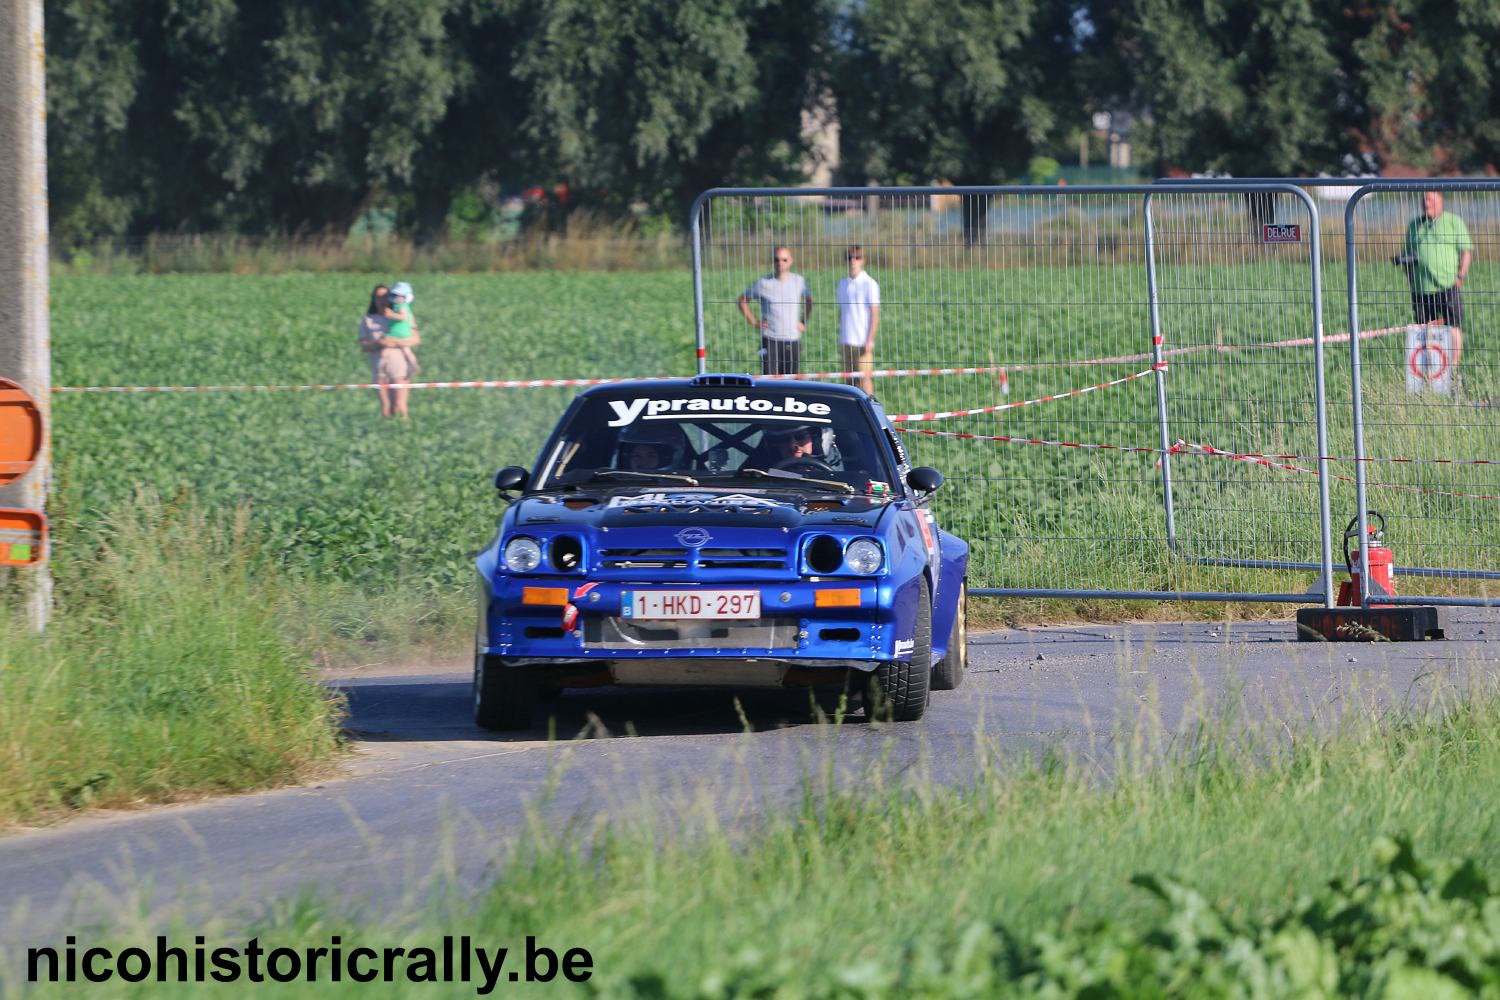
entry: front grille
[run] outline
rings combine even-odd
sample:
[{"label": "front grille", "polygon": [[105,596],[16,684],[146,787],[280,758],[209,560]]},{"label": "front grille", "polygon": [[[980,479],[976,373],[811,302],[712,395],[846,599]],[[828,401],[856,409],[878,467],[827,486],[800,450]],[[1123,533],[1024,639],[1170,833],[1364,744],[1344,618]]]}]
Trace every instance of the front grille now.
[{"label": "front grille", "polygon": [[735,651],[747,649],[791,649],[797,647],[799,623],[796,617],[776,616],[747,621],[663,620],[642,621],[603,616],[587,616],[584,620],[584,648],[609,649],[700,649],[722,651]]},{"label": "front grille", "polygon": [[782,547],[763,547],[731,548],[707,547],[699,550],[699,565],[706,569],[785,569],[787,565],[787,551]]},{"label": "front grille", "polygon": [[626,570],[641,569],[683,569],[687,567],[687,550],[683,548],[615,548],[601,550],[600,561],[601,568]]}]

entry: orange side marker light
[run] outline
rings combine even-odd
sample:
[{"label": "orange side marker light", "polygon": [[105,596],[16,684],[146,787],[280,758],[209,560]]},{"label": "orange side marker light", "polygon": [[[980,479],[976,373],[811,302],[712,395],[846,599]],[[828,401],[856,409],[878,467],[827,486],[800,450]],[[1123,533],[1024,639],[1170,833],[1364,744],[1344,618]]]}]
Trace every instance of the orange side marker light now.
[{"label": "orange side marker light", "polygon": [[565,607],[569,600],[568,588],[562,588],[525,586],[522,590],[522,605]]},{"label": "orange side marker light", "polygon": [[820,589],[815,594],[815,607],[859,607],[861,603],[860,589]]}]

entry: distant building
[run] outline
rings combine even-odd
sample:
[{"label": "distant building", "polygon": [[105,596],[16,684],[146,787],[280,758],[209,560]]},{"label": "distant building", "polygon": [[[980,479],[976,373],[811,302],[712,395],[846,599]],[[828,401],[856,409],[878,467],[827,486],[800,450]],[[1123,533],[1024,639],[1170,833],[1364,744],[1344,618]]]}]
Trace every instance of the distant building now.
[{"label": "distant building", "polygon": [[1136,118],[1133,112],[1117,110],[1095,112],[1092,117],[1092,124],[1096,132],[1102,133],[1106,141],[1107,161],[1110,168],[1120,170],[1132,168],[1131,135]]}]

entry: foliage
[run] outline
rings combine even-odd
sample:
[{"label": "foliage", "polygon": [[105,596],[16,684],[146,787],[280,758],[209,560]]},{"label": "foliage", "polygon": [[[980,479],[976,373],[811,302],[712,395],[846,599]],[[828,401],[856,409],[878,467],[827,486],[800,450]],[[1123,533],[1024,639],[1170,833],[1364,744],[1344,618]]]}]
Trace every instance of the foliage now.
[{"label": "foliage", "polygon": [[1483,173],[1500,159],[1500,83],[1489,57],[1500,37],[1500,17],[1486,0],[1351,6],[1332,0],[1101,3],[1096,0],[815,0],[652,0],[578,4],[563,0],[181,0],[164,6],[141,0],[47,0],[50,218],[54,239],[69,250],[104,236],[160,232],[343,233],[369,208],[401,206],[403,233],[425,244],[442,237],[451,217],[473,216],[472,192],[483,189],[493,211],[500,196],[543,184],[555,195],[533,206],[537,223],[553,229],[579,208],[624,219],[641,207],[679,223],[694,195],[712,186],[801,183],[816,149],[808,133],[829,122],[839,127],[840,170],[846,181],[1000,183],[1023,179],[1035,157],[1060,157],[1075,148],[1094,110],[1136,115],[1135,145],[1160,167],[1267,176],[1374,170],[1395,164]]},{"label": "foliage", "polygon": [[1223,172],[1243,177],[1344,173],[1355,164],[1352,130],[1362,125],[1363,93],[1349,84],[1358,64],[1352,48],[1367,24],[1338,0],[1244,0],[1188,5],[1162,0],[1133,0],[1125,5],[1096,4],[1089,6],[1098,28],[1089,48],[1100,79],[1115,81],[1114,94],[1151,111],[1141,122],[1137,140],[1160,167]]},{"label": "foliage", "polygon": [[826,48],[827,0],[810,5],[779,0],[625,0],[581,5],[563,0],[517,0],[516,76],[531,97],[519,132],[531,147],[537,176],[562,180],[578,203],[624,209],[637,200],[680,215],[700,190],[733,179],[762,182],[793,181],[802,147],[800,114],[814,98],[821,81],[820,51]]},{"label": "foliage", "polygon": [[0,602],[0,827],[91,806],[120,806],[285,783],[324,770],[337,752],[339,704],[309,675],[305,661],[282,630],[280,572],[254,543],[247,508],[211,515],[196,502],[166,502],[140,491],[88,534],[74,530],[66,495],[59,507],[57,612],[44,636],[34,634]]},{"label": "foliage", "polygon": [[821,11],[756,0],[705,0],[582,6],[545,0],[381,0],[371,2],[187,0],[164,8],[138,0],[105,5],[88,0],[56,0],[47,17],[54,238],[69,248],[108,234],[230,229],[241,232],[345,232],[374,200],[409,195],[415,207],[409,227],[422,242],[443,234],[452,199],[483,180],[516,190],[532,182],[561,180],[573,193],[569,203],[624,212],[639,199],[679,214],[699,189],[724,180],[791,180],[803,148],[800,112],[819,85],[828,19]]},{"label": "foliage", "polygon": [[1360,67],[1358,83],[1367,95],[1368,117],[1366,139],[1384,160],[1408,163],[1433,172],[1491,173],[1500,156],[1500,73],[1496,72],[1494,54],[1500,42],[1500,10],[1484,0],[1452,2],[1412,2],[1386,7],[1356,8],[1368,29],[1356,44]]},{"label": "foliage", "polygon": [[[474,159],[477,144],[489,169],[504,170],[497,134],[509,134],[505,62],[494,58],[508,30],[487,4],[462,0],[375,0],[371,3],[286,1],[245,5],[230,0],[188,0],[165,7],[137,0],[106,4],[85,0],[61,0],[47,17],[49,115],[55,237],[70,246],[106,233],[230,229],[247,232],[347,230],[377,191],[414,190],[420,203],[432,185]],[[432,214],[441,222],[450,192],[444,189]],[[452,148],[455,129],[469,147]]]},{"label": "foliage", "polygon": [[944,180],[959,184],[1006,183],[1024,176],[1029,161],[1078,123],[1082,104],[1072,71],[1076,51],[1071,4],[1036,0],[1018,3],[993,3],[986,0],[875,0],[851,6],[846,31],[849,42],[838,68],[841,139],[847,170],[855,177],[873,177],[887,183]]},{"label": "foliage", "polygon": [[[668,996],[706,997],[774,994],[814,998],[983,996],[999,990],[1014,996],[1175,996],[1267,998],[1306,996],[1460,997],[1500,990],[1500,905],[1483,870],[1473,860],[1429,866],[1416,857],[1410,837],[1377,838],[1371,850],[1374,871],[1348,884],[1338,878],[1265,918],[1249,918],[1233,903],[1216,904],[1171,876],[1138,874],[1130,882],[1161,902],[1160,910],[1150,918],[1127,924],[1107,918],[1085,926],[1063,924],[1020,941],[1002,925],[974,922],[954,929],[940,946],[927,942],[907,947],[893,964],[873,962],[807,975],[750,947],[737,953],[697,989],[665,990]],[[643,976],[624,995],[654,995]],[[787,983],[810,980],[804,988],[786,993]]]}]

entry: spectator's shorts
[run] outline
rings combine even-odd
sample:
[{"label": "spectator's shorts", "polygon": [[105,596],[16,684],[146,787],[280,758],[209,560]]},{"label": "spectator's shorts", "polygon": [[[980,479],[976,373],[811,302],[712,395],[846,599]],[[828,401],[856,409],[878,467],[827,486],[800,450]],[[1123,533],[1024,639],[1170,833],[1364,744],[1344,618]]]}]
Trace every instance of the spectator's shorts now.
[{"label": "spectator's shorts", "polygon": [[800,370],[800,341],[790,341],[774,340],[763,336],[761,353],[763,374],[798,374]]},{"label": "spectator's shorts", "polygon": [[840,343],[842,370],[847,371],[857,371],[866,376],[874,370],[873,358],[866,358],[864,354],[864,346],[845,344]]},{"label": "spectator's shorts", "polygon": [[384,348],[370,355],[372,368],[372,380],[378,383],[387,383],[408,381],[412,375],[408,352],[399,348]]},{"label": "spectator's shorts", "polygon": [[1433,293],[1412,293],[1412,309],[1415,320],[1419,325],[1440,320],[1450,326],[1462,328],[1463,322],[1463,309],[1460,288],[1454,286],[1445,290]]}]

